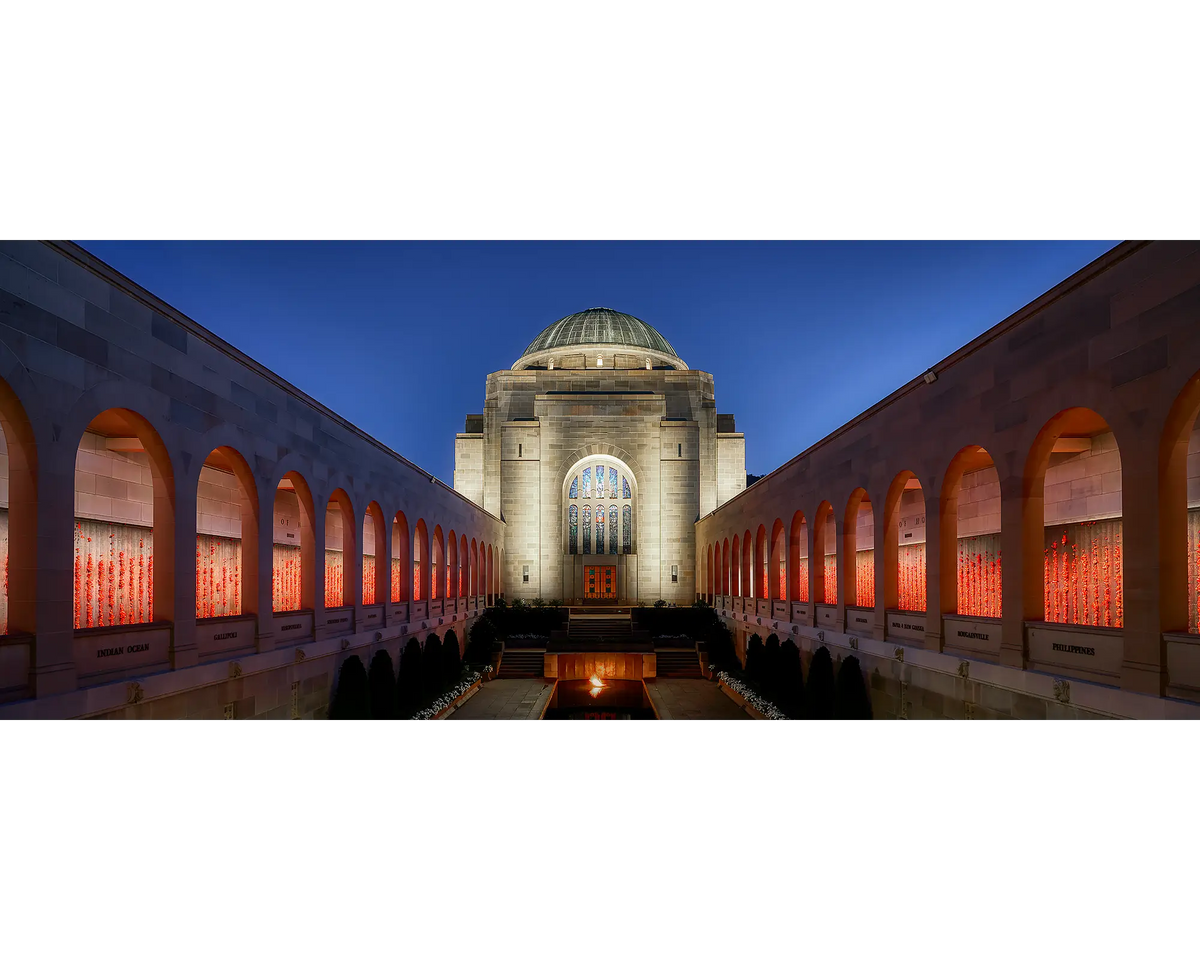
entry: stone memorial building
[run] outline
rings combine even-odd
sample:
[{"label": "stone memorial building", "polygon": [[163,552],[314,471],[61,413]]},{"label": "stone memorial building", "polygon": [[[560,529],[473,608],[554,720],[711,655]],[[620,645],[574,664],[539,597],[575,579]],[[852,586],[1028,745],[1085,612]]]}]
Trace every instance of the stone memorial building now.
[{"label": "stone memorial building", "polygon": [[658,331],[638,317],[597,306],[556,320],[537,335],[511,368],[487,376],[483,414],[471,414],[456,439],[454,489],[505,522],[505,579],[511,597],[555,599],[578,603],[692,602],[697,591],[694,524],[745,488],[745,442],[731,415],[717,413],[712,374],[691,369]]},{"label": "stone memorial building", "polygon": [[[495,674],[571,681],[603,666],[606,677],[654,681],[707,671],[707,647],[677,633],[652,634],[639,604],[705,602],[725,624],[743,661],[757,637],[795,643],[806,673],[820,650],[864,673],[875,717],[1200,717],[1200,242],[1124,242],[748,487],[744,437],[716,406],[713,376],[691,368],[656,329],[636,317],[597,306],[547,325],[510,368],[487,376],[483,407],[457,436],[451,488],[74,243],[0,243],[0,718],[105,717],[324,717],[342,665],[386,653],[394,665],[410,640],[464,643],[497,600],[562,601],[562,628],[504,638]],[[796,390],[814,385],[798,371]]]}]

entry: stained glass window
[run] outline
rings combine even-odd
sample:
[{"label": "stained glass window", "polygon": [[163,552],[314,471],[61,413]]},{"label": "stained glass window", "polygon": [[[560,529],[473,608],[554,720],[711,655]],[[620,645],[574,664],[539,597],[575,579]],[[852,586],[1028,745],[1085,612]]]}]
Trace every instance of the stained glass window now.
[{"label": "stained glass window", "polygon": [[631,551],[631,504],[625,504],[622,508],[622,552],[628,555]]},{"label": "stained glass window", "polygon": [[591,467],[583,469],[582,476],[582,494],[583,498],[591,498]]},{"label": "stained glass window", "polygon": [[577,476],[572,479],[569,494],[569,498],[574,499],[578,498],[579,477]]},{"label": "stained glass window", "polygon": [[569,508],[569,554],[575,554],[578,552],[578,505],[572,504]]},{"label": "stained glass window", "polygon": [[[616,555],[618,552],[618,515],[616,503],[609,506],[609,553]],[[615,494],[615,482],[613,488]]]},{"label": "stained glass window", "polygon": [[630,499],[631,497],[630,489],[627,477],[622,476],[622,499]]},{"label": "stained glass window", "polygon": [[[591,509],[590,505],[584,505],[583,510],[583,547],[582,551],[585,555],[591,553]],[[585,469],[585,479],[587,475],[587,471]]]},{"label": "stained glass window", "polygon": [[596,475],[596,499],[604,499],[609,495],[606,493],[605,470],[604,466],[597,466],[595,471]]},{"label": "stained glass window", "polygon": [[605,549],[605,510],[603,505],[598,505],[596,513],[596,554],[604,555]]},{"label": "stained glass window", "polygon": [[615,499],[618,494],[618,490],[617,469],[610,467],[608,471],[609,483],[610,497]]}]

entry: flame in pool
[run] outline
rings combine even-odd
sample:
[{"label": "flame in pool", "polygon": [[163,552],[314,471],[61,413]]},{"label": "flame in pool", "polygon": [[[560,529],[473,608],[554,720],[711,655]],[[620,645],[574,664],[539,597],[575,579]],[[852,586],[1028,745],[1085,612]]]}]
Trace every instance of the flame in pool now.
[{"label": "flame in pool", "polygon": [[591,687],[589,691],[590,695],[594,698],[598,696],[605,686],[601,678],[597,675],[593,674],[590,679]]}]

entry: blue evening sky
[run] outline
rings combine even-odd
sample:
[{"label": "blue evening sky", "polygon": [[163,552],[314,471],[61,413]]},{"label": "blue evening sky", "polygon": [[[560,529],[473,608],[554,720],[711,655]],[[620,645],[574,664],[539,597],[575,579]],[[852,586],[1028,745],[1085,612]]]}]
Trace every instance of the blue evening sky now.
[{"label": "blue evening sky", "polygon": [[468,413],[483,412],[485,374],[510,367],[541,329],[563,316],[592,306],[606,306],[638,316],[658,329],[690,367],[714,374],[718,413],[732,413],[746,437],[747,471],[766,474],[1112,247],[1110,240],[1081,242],[627,242],[362,242],[82,242],[85,248],[350,421],[440,478],[452,484],[454,439]]}]

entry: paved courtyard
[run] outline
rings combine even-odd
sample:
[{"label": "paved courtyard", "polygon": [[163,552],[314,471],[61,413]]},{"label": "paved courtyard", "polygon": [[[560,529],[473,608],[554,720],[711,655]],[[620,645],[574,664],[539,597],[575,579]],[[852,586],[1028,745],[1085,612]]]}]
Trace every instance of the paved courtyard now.
[{"label": "paved courtyard", "polygon": [[539,720],[554,689],[554,680],[535,679],[499,679],[484,683],[473,697],[447,719],[482,720]]},{"label": "paved courtyard", "polygon": [[723,720],[744,720],[751,719],[740,706],[736,704],[713,682],[700,679],[677,679],[661,678],[646,682],[646,688],[660,718],[664,720],[718,719]]}]

